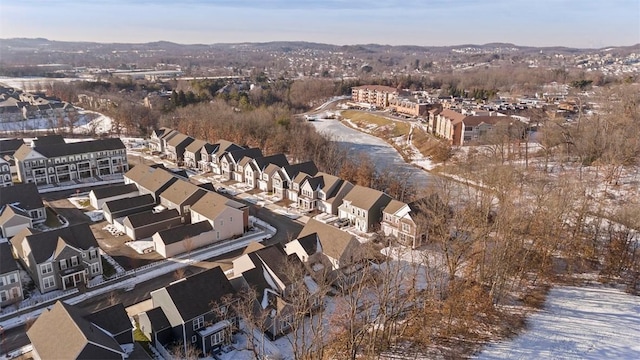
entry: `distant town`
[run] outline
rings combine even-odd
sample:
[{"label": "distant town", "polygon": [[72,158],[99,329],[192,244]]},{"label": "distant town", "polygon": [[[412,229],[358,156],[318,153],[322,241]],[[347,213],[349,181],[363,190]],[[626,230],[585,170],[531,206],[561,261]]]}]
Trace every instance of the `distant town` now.
[{"label": "distant town", "polygon": [[[43,39],[10,39],[1,41],[0,94],[0,359],[254,359],[460,358],[490,356],[493,344],[532,330],[524,324],[548,304],[566,291],[603,291],[633,304],[640,290],[638,169],[640,153],[638,134],[640,51],[638,46],[599,49],[537,48],[501,44],[430,47],[365,45],[345,46],[305,43],[190,45],[159,43],[137,45],[51,42]],[[602,347],[615,344],[615,333],[601,330]],[[622,355],[640,351],[632,345]]]}]

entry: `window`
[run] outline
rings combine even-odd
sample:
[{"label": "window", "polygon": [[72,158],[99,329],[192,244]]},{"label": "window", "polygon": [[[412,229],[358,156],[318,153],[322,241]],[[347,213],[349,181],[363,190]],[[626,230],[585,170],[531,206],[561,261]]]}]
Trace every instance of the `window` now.
[{"label": "window", "polygon": [[100,264],[98,263],[94,263],[92,264],[91,265],[91,274],[99,274],[100,272]]},{"label": "window", "polygon": [[214,346],[223,343],[224,341],[225,336],[224,335],[224,331],[221,331],[216,333],[211,336],[211,345]]},{"label": "window", "polygon": [[233,218],[231,217],[230,216],[229,222],[231,223]]},{"label": "window", "polygon": [[63,259],[59,261],[59,266],[61,270],[63,270],[67,269],[67,260],[65,259]]},{"label": "window", "polygon": [[18,275],[16,274],[12,274],[7,277],[9,285],[10,284],[18,282]]},{"label": "window", "polygon": [[3,302],[8,300],[8,295],[7,291],[0,291],[0,301]]},{"label": "window", "polygon": [[53,268],[51,263],[46,263],[41,265],[41,274],[47,274],[53,272]]},{"label": "window", "polygon": [[53,276],[51,276],[43,278],[43,283],[44,289],[48,289],[54,287],[55,287],[55,281]]},{"label": "window", "polygon": [[1,276],[0,277],[0,286],[4,286],[5,284],[5,278]]},{"label": "window", "polygon": [[192,343],[196,343],[197,341],[197,336],[195,335],[193,335],[191,341]]},{"label": "window", "polygon": [[71,259],[72,266],[77,266],[78,264],[78,258],[77,256],[73,256]]},{"label": "window", "polygon": [[193,320],[193,329],[194,331],[199,329],[204,326],[204,316],[201,316]]},{"label": "window", "polygon": [[89,259],[91,259],[92,260],[97,258],[97,250],[93,249],[89,251]]}]

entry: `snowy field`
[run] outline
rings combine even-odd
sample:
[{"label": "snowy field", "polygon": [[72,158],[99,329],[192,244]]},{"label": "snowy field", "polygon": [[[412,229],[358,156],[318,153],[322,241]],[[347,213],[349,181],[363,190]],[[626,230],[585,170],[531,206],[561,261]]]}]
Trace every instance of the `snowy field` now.
[{"label": "snowy field", "polygon": [[482,360],[505,359],[640,359],[640,297],[629,295],[619,290],[605,287],[557,287],[549,292],[544,309],[527,318],[527,329],[519,336],[509,341],[491,345],[476,358]]},{"label": "snowy field", "polygon": [[[111,118],[99,113],[83,109],[77,108],[78,120],[73,126],[73,134],[87,134],[85,135],[111,133],[113,122]],[[0,122],[0,132],[10,132],[12,133],[28,131],[49,131],[59,129],[56,119],[47,119],[39,118],[37,119],[29,119],[24,121],[12,122]],[[62,128],[64,131],[70,129],[66,119],[65,124]]]}]

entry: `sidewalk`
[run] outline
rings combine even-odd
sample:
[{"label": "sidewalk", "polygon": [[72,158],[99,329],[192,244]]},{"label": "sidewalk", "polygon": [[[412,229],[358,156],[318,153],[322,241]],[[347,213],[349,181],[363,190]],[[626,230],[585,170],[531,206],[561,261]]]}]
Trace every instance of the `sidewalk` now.
[{"label": "sidewalk", "polygon": [[44,309],[59,300],[63,300],[70,304],[76,304],[93,297],[105,294],[117,289],[132,289],[138,284],[152,279],[158,276],[173,272],[178,269],[230,252],[246,247],[250,243],[255,241],[260,242],[275,235],[275,229],[269,225],[257,219],[256,225],[264,230],[235,239],[226,241],[220,244],[215,244],[205,248],[193,251],[190,257],[187,253],[177,257],[171,258],[156,267],[152,267],[137,271],[132,275],[126,276],[114,281],[108,281],[82,294],[77,293],[38,304],[36,307],[27,309],[5,316],[5,319],[0,320],[0,326],[6,330],[23,325],[26,320],[35,318],[41,314]]}]

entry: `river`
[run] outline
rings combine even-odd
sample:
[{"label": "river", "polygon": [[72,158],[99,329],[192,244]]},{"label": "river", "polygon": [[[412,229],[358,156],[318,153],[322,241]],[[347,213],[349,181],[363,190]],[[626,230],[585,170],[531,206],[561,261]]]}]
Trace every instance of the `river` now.
[{"label": "river", "polygon": [[405,174],[409,174],[413,183],[419,186],[424,186],[430,183],[433,179],[433,175],[421,169],[406,163],[402,157],[395,148],[380,138],[359,131],[349,127],[337,120],[325,119],[309,122],[314,126],[318,132],[327,135],[336,141],[348,148],[354,154],[362,152],[367,153],[375,163],[378,170],[383,171],[394,170]]}]

